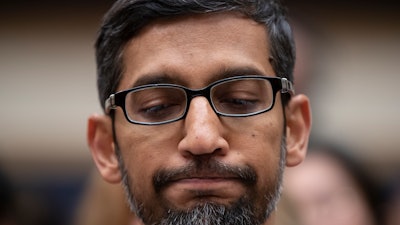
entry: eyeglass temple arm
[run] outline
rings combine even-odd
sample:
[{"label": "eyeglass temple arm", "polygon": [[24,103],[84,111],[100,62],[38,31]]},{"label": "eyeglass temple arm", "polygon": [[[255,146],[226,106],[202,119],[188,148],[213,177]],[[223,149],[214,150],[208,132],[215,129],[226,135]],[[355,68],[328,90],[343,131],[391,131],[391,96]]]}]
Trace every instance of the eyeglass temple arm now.
[{"label": "eyeglass temple arm", "polygon": [[294,96],[295,92],[292,82],[290,81],[286,78],[281,78],[281,87],[282,85],[281,93],[289,93]]},{"label": "eyeglass temple arm", "polygon": [[105,112],[106,114],[110,114],[111,109],[115,109],[117,106],[115,104],[115,95],[113,94],[111,94],[107,100],[106,98],[105,105]]}]

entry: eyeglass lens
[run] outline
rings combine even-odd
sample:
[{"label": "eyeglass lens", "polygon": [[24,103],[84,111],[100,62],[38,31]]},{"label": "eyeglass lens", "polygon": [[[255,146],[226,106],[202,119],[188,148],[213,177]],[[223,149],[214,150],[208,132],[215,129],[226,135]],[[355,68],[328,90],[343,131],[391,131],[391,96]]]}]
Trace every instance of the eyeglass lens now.
[{"label": "eyeglass lens", "polygon": [[[247,79],[233,80],[220,83],[213,86],[210,91],[210,99],[214,109],[221,114],[228,115],[245,115],[265,110],[271,107],[273,102],[273,88],[268,80],[256,78],[249,78]],[[188,102],[187,92],[183,88],[175,87],[150,87],[148,88],[136,90],[128,93],[125,100],[125,108],[128,118],[133,121],[154,123],[172,120],[181,117],[185,112]]]},{"label": "eyeglass lens", "polygon": [[273,90],[271,85],[269,81],[264,79],[250,78],[248,79],[236,80],[225,82],[213,87],[211,91],[211,98],[215,108],[217,111],[223,114],[244,115],[264,110],[270,107],[273,101]]}]

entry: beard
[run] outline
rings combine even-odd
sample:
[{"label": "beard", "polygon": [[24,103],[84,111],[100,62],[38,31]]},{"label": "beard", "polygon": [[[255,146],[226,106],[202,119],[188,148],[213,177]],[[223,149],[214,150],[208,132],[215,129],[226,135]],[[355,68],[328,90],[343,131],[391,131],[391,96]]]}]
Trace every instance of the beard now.
[{"label": "beard", "polygon": [[201,160],[194,160],[194,162],[186,167],[173,171],[157,171],[153,178],[153,187],[161,199],[160,191],[175,177],[180,176],[189,176],[205,170],[212,171],[222,175],[236,175],[249,190],[236,201],[229,206],[212,202],[206,202],[189,209],[184,210],[171,207],[164,209],[164,216],[160,218],[156,218],[152,215],[145,214],[144,211],[151,212],[151,209],[144,209],[143,202],[139,202],[132,191],[131,184],[132,179],[129,175],[123,161],[117,141],[115,142],[116,152],[119,162],[119,167],[122,177],[122,184],[124,188],[131,211],[140,217],[145,225],[260,225],[266,222],[275,209],[280,197],[282,190],[282,183],[286,157],[286,139],[283,135],[281,142],[279,165],[271,180],[272,182],[260,192],[256,188],[257,180],[257,175],[254,169],[248,166],[242,167],[236,167],[225,165],[213,160],[205,162]]}]

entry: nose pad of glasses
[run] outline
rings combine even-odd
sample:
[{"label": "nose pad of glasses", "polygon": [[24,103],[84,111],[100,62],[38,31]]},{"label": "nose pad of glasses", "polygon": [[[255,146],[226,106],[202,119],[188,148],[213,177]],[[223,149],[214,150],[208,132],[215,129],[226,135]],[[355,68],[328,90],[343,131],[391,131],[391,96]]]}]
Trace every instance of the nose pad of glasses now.
[{"label": "nose pad of glasses", "polygon": [[213,114],[219,115],[214,106],[210,97],[208,93],[196,93],[189,96],[188,95],[187,107],[186,107],[187,109],[185,114],[188,114],[188,112],[190,109],[193,101],[197,101],[195,100],[199,98],[206,100],[208,103],[208,105],[206,104],[203,106],[208,107],[215,113]]}]

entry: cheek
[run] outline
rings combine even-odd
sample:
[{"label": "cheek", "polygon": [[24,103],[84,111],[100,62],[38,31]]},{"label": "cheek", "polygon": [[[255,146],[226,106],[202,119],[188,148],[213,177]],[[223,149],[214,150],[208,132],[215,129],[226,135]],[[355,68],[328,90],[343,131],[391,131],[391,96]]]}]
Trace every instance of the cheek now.
[{"label": "cheek", "polygon": [[166,129],[170,132],[162,132],[159,127],[157,130],[150,126],[133,126],[135,125],[126,127],[122,126],[117,128],[119,132],[118,137],[118,141],[123,160],[125,165],[124,165],[129,177],[130,187],[130,191],[133,193],[135,201],[146,209],[151,208],[152,212],[144,211],[143,213],[148,216],[153,215],[159,215],[161,212],[159,199],[158,198],[153,185],[153,176],[156,170],[167,166],[169,158],[171,157],[171,149],[176,149],[176,137],[172,136],[179,136],[170,130],[173,129]]},{"label": "cheek", "polygon": [[[277,127],[273,127],[269,126],[269,132],[265,132],[268,134],[263,134],[255,135],[254,142],[260,143],[258,150],[254,150],[252,156],[252,160],[256,163],[259,177],[259,184],[264,185],[273,183],[275,181],[278,169],[279,169],[279,165],[281,154],[282,130]],[[274,132],[271,131],[274,130]]]},{"label": "cheek", "polygon": [[[147,190],[143,193],[148,192],[153,189],[152,183],[152,179],[154,172],[162,167],[165,167],[167,160],[171,154],[171,149],[176,149],[177,143],[178,135],[170,131],[174,129],[172,128],[165,127],[165,129],[158,126],[156,130],[154,126],[139,126],[131,124],[127,126],[123,125],[115,128],[119,131],[117,135],[118,142],[125,167],[133,183],[132,188],[136,189],[138,188]],[[163,130],[167,130],[169,132],[163,132]]]},{"label": "cheek", "polygon": [[[230,147],[236,151],[244,160],[243,162],[249,164],[257,170],[261,182],[266,182],[266,179],[270,180],[279,166],[281,145],[283,132],[283,121],[267,114],[262,114],[254,117],[250,117],[246,124],[240,124],[239,129],[241,130],[236,137],[231,138],[231,142]],[[243,127],[249,127],[249,129],[243,129]]]}]

